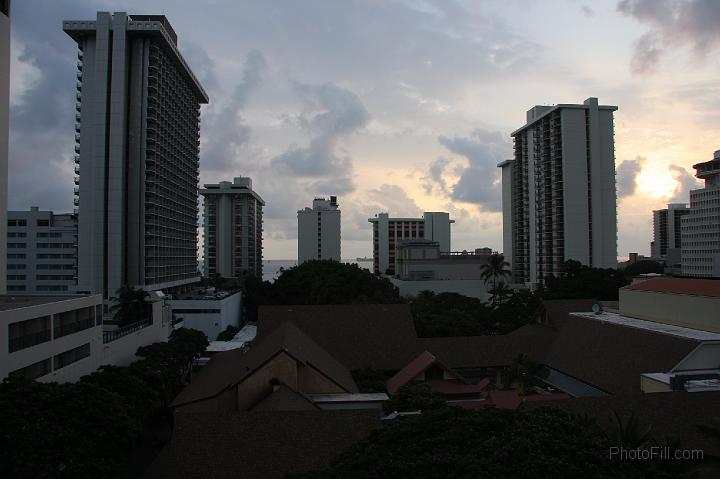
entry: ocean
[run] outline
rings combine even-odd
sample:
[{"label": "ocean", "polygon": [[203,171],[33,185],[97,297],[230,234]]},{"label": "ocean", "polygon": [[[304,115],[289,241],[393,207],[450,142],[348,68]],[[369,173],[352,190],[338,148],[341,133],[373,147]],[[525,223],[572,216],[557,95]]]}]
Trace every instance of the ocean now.
[{"label": "ocean", "polygon": [[[295,260],[263,260],[263,280],[273,282],[278,276],[281,268],[286,269],[296,266],[298,262]],[[343,259],[342,263],[356,263],[362,268],[372,271],[373,264],[372,259],[365,261],[358,261],[355,259]]]}]

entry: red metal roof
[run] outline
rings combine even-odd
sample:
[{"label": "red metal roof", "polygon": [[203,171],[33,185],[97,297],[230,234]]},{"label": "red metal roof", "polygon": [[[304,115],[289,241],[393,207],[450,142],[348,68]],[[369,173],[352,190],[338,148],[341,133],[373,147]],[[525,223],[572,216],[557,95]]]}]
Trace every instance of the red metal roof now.
[{"label": "red metal roof", "polygon": [[394,394],[400,387],[406,384],[436,362],[436,357],[427,351],[425,351],[387,381],[386,384],[387,389],[390,394]]},{"label": "red metal roof", "polygon": [[466,384],[457,380],[431,380],[426,382],[430,387],[432,391],[446,395],[471,394],[481,394],[490,385],[490,381],[488,379],[484,379],[476,384]]},{"label": "red metal roof", "polygon": [[522,404],[522,400],[515,389],[511,389],[509,390],[492,390],[489,394],[489,405],[493,405],[501,409],[508,409],[515,410]]},{"label": "red metal roof", "polygon": [[677,294],[716,297],[720,297],[720,280],[685,278],[677,278],[663,277],[646,280],[623,288],[627,290],[646,291]]}]

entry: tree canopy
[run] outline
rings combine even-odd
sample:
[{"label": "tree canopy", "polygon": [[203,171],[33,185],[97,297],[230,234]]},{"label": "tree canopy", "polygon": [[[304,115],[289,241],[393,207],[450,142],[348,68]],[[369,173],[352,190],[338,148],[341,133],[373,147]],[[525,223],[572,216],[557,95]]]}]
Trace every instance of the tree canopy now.
[{"label": "tree canopy", "polygon": [[330,260],[314,260],[305,262],[300,265],[284,270],[273,283],[249,277],[245,279],[244,287],[246,306],[250,320],[256,319],[258,305],[299,304],[399,303],[403,302],[397,290],[388,279],[379,277],[355,264],[343,263]]},{"label": "tree canopy", "polygon": [[474,411],[451,407],[427,410],[421,416],[404,418],[396,424],[376,430],[366,439],[342,453],[332,464],[329,470],[293,475],[293,479],[351,479],[389,477],[400,479],[506,477],[535,479],[543,477],[562,478],[643,478],[638,466],[630,462],[608,460],[609,441],[603,432],[559,411],[544,409],[525,411],[507,411],[490,408]]},{"label": "tree canopy", "polygon": [[547,299],[593,299],[609,301],[618,301],[618,290],[629,283],[624,273],[618,269],[596,268],[586,266],[575,260],[568,260],[563,265],[563,272],[560,276],[549,275],[545,280],[545,289],[543,296]]},{"label": "tree canopy", "polygon": [[142,358],[127,367],[106,366],[74,383],[44,383],[22,379],[6,379],[0,386],[0,469],[4,477],[15,478],[92,479],[116,476],[137,443],[146,421],[154,414],[160,414],[182,387],[188,377],[193,359],[208,346],[205,335],[198,331],[183,329],[174,332],[168,343],[157,343],[139,349],[137,354]]},{"label": "tree canopy", "polygon": [[626,276],[636,276],[642,274],[648,274],[650,273],[661,274],[664,272],[664,268],[663,264],[657,261],[649,260],[641,260],[627,266],[623,271]]}]

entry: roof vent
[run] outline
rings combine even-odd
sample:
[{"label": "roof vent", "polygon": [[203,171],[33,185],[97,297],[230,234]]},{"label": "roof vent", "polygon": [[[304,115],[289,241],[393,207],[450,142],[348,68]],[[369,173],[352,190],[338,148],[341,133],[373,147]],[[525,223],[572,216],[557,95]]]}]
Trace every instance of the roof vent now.
[{"label": "roof vent", "polygon": [[603,313],[603,309],[601,305],[602,304],[596,303],[592,305],[592,310],[594,314],[599,315]]}]

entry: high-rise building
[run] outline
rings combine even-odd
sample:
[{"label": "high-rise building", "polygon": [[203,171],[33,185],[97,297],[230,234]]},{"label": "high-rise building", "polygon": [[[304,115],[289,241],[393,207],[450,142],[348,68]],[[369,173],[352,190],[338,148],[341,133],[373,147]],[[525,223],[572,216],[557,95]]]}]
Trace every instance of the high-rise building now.
[{"label": "high-rise building", "polygon": [[505,246],[505,258],[511,262],[514,281],[535,284],[541,283],[547,275],[561,273],[563,262],[574,259],[587,266],[606,268],[617,268],[617,229],[613,113],[618,107],[599,105],[597,98],[589,98],[582,104],[560,104],[553,106],[536,106],[527,112],[526,124],[511,134],[514,140],[514,159],[498,164],[502,169],[503,190],[504,242],[511,237],[511,247]]},{"label": "high-rise building", "polygon": [[8,292],[15,294],[36,293],[62,293],[74,290],[77,282],[77,215],[73,213],[55,214],[51,211],[40,211],[38,207],[31,207],[29,211],[9,211],[7,225]]},{"label": "high-rise building", "polygon": [[[8,188],[8,182],[7,178],[8,170],[9,126],[9,88],[10,66],[10,0],[0,0],[0,239],[6,238],[6,219]],[[6,290],[6,260],[5,241],[0,241],[0,295],[5,294]]]},{"label": "high-rise building", "polygon": [[720,150],[716,150],[712,160],[692,165],[696,172],[696,177],[704,180],[705,184],[703,188],[690,191],[690,212],[682,218],[682,274],[688,276],[720,278]]},{"label": "high-rise building", "polygon": [[336,195],[329,198],[314,198],[312,208],[307,207],[298,211],[298,264],[311,260],[341,260],[341,212],[338,208]]},{"label": "high-rise building", "polygon": [[664,259],[669,266],[680,264],[682,240],[681,233],[681,218],[691,212],[685,203],[681,203],[668,204],[667,209],[653,210],[653,240],[651,243],[651,258]]},{"label": "high-rise building", "polygon": [[205,184],[200,193],[204,198],[204,275],[211,276],[218,274],[225,278],[240,278],[248,274],[262,278],[262,263],[263,207],[266,203],[252,188],[252,179],[245,177],[236,177],[233,182],[224,181],[217,184]]},{"label": "high-rise building", "polygon": [[443,212],[425,212],[421,218],[391,218],[388,213],[380,213],[373,218],[367,220],[373,224],[373,261],[375,274],[396,275],[396,258],[397,248],[401,242],[416,239],[424,239],[438,242],[440,253],[451,253],[451,225],[455,221],[449,219],[449,213]]},{"label": "high-rise building", "polygon": [[154,290],[177,287],[200,280],[197,270],[197,220],[200,104],[209,103],[207,95],[178,50],[176,34],[165,16],[99,12],[96,20],[72,20],[63,22],[63,30],[78,43],[76,138],[76,204],[79,208],[79,237],[78,290],[103,293],[106,299],[124,284]]}]

